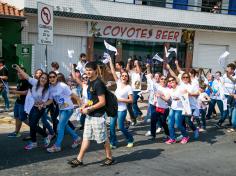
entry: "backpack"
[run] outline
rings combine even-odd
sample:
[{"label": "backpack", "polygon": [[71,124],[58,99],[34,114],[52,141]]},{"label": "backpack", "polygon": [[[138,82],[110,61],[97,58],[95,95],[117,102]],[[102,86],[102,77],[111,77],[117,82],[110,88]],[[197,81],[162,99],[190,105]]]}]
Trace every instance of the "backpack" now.
[{"label": "backpack", "polygon": [[111,117],[115,117],[117,115],[118,109],[118,103],[117,98],[112,92],[107,89],[106,90],[105,97],[106,101],[105,110],[108,116]]}]

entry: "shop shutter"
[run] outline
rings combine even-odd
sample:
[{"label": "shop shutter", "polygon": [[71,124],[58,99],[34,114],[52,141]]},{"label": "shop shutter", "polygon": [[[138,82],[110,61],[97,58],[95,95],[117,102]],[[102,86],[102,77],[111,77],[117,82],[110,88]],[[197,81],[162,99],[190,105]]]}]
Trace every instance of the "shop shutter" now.
[{"label": "shop shutter", "polygon": [[198,51],[195,51],[195,52],[197,55],[196,60],[193,60],[193,67],[202,68],[207,68],[212,69],[213,74],[214,73],[219,70],[219,71],[223,71],[223,67],[218,64],[218,59],[221,54],[228,50],[228,47],[224,45],[215,45],[199,44],[198,47]]},{"label": "shop shutter", "polygon": [[[60,67],[59,71],[67,76],[68,76],[70,71],[69,66],[70,63],[77,63],[79,59],[79,55],[80,55],[83,49],[83,38],[81,37],[70,36],[54,35],[54,45],[50,46],[48,46],[48,68],[49,72],[51,70],[51,66],[50,65],[52,61],[55,61],[59,63]],[[45,45],[39,45],[37,42],[37,34],[29,34],[29,43],[32,43],[35,47],[35,58],[32,63],[33,65],[33,70],[37,69],[38,68],[45,68]],[[68,56],[68,49],[70,50],[74,50],[74,58],[69,60]]]}]

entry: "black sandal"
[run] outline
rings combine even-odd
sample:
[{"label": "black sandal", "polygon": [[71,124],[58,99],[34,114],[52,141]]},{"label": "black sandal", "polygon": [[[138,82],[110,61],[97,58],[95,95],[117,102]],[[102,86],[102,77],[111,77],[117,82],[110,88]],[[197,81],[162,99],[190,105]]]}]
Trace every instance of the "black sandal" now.
[{"label": "black sandal", "polygon": [[70,162],[71,167],[73,168],[79,166],[83,166],[83,162],[78,160],[77,158],[73,160]]},{"label": "black sandal", "polygon": [[103,161],[102,162],[100,165],[101,166],[108,166],[114,164],[115,160],[107,158]]},{"label": "black sandal", "polygon": [[73,158],[68,160],[67,159],[67,164],[71,164],[72,161],[78,158]]}]

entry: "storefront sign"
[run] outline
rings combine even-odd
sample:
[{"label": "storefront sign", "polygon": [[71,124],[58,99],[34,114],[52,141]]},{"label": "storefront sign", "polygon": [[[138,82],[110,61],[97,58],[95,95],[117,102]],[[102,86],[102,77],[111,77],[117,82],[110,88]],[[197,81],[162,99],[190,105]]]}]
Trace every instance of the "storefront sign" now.
[{"label": "storefront sign", "polygon": [[107,23],[93,22],[89,22],[88,27],[88,35],[91,36],[107,38],[115,38],[127,40],[138,40],[142,41],[163,42],[181,42],[182,30],[169,28],[147,26],[141,26],[129,24],[126,25],[117,23]]},{"label": "storefront sign", "polygon": [[40,44],[49,45],[53,45],[53,6],[47,5],[48,4],[38,3],[38,43]]}]

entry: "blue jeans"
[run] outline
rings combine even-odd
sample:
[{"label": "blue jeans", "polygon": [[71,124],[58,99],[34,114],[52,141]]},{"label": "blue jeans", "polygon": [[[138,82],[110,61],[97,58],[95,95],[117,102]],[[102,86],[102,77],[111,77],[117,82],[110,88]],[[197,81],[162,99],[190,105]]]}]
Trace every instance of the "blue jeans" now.
[{"label": "blue jeans", "polygon": [[111,145],[115,146],[117,145],[116,130],[115,131],[117,121],[118,119],[118,127],[121,131],[127,140],[128,143],[132,143],[134,141],[133,137],[128,131],[125,127],[125,121],[127,113],[127,110],[123,110],[125,111],[118,111],[118,112],[116,117],[111,117],[110,126],[110,141]]},{"label": "blue jeans", "polygon": [[43,115],[45,111],[45,109],[43,109],[39,110],[38,108],[34,106],[31,110],[29,115],[29,119],[30,133],[31,138],[32,142],[36,142],[36,132],[40,134],[44,137],[47,137],[47,135],[45,131],[40,127],[39,128],[38,123],[40,119]]},{"label": "blue jeans", "polygon": [[[185,119],[183,123],[183,124],[186,128],[186,124],[193,130],[191,131],[195,131],[197,129],[193,122],[192,122],[191,118],[192,116],[187,115],[188,116],[184,115],[183,114],[184,119]],[[195,110],[193,108],[192,110],[192,114],[193,116],[193,114]]]},{"label": "blue jeans", "polygon": [[[229,122],[231,125],[231,120],[232,112],[234,108],[232,105],[232,102],[229,102],[229,101],[231,97],[229,95],[225,95],[225,96],[227,99],[227,110],[224,110],[223,112],[223,116],[221,116],[221,120],[220,118],[219,123],[222,124],[225,120],[228,116],[229,118]],[[234,99],[233,101],[233,106],[234,104]]]},{"label": "blue jeans", "polygon": [[41,120],[42,120],[43,126],[47,129],[48,129],[50,135],[54,135],[54,131],[52,127],[48,121],[49,117],[48,116],[48,108],[44,113]]},{"label": "blue jeans", "polygon": [[5,105],[5,109],[9,109],[10,105],[9,104],[8,93],[6,89],[4,88],[1,93],[2,96],[4,100]]},{"label": "blue jeans", "polygon": [[73,113],[73,109],[68,109],[70,110],[60,110],[59,113],[59,122],[57,126],[58,135],[55,144],[57,147],[61,147],[61,144],[64,137],[64,134],[65,128],[67,132],[72,136],[73,140],[75,140],[79,137],[78,136],[75,132],[75,131],[70,128],[68,124],[68,122],[70,118]]},{"label": "blue jeans", "polygon": [[141,91],[133,91],[133,109],[135,118],[136,118],[140,115],[141,117],[142,113],[138,106],[138,102],[137,102],[139,97],[138,93]]},{"label": "blue jeans", "polygon": [[176,124],[177,127],[180,131],[183,136],[183,137],[187,137],[187,135],[185,127],[183,125],[184,117],[182,115],[182,111],[180,110],[175,110],[171,109],[169,113],[168,120],[168,126],[170,135],[170,139],[175,139],[175,130],[174,125]]},{"label": "blue jeans", "polygon": [[236,128],[236,107],[234,107],[232,114],[232,127],[235,128]]},{"label": "blue jeans", "polygon": [[215,107],[215,104],[217,104],[220,111],[221,117],[223,120],[224,116],[223,104],[222,100],[211,99],[210,103],[209,104],[209,108],[207,116],[209,119]]}]

